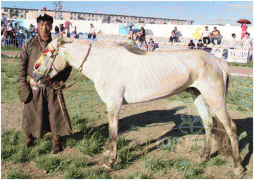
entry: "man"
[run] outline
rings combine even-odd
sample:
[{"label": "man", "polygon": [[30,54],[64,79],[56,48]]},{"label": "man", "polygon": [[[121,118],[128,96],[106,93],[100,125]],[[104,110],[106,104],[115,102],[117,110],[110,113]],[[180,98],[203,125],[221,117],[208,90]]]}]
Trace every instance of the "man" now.
[{"label": "man", "polygon": [[211,34],[211,42],[214,46],[215,45],[214,40],[217,40],[217,45],[220,45],[221,41],[220,31],[216,29],[218,28],[216,27],[214,27],[214,29]]},{"label": "man", "polygon": [[[72,131],[69,116],[65,104],[63,96],[62,91],[53,89],[53,87],[57,87],[67,79],[71,71],[71,67],[67,67],[64,71],[60,72],[55,78],[53,78],[49,84],[53,84],[50,86],[39,85],[34,82],[33,75],[33,70],[35,62],[37,61],[41,54],[41,53],[45,51],[47,46],[52,40],[50,31],[52,30],[53,18],[45,13],[44,15],[40,15],[37,19],[37,25],[39,33],[34,37],[28,40],[22,49],[19,65],[20,70],[18,76],[18,81],[20,97],[20,101],[24,104],[24,111],[23,116],[22,129],[26,136],[26,141],[25,143],[27,147],[32,147],[35,145],[34,141],[34,137],[41,138],[44,134],[48,132],[52,132],[53,136],[53,154],[63,151],[63,145],[62,136],[70,135]],[[27,82],[27,77],[29,77],[29,82]]]},{"label": "man", "polygon": [[179,40],[180,34],[181,36],[180,30],[179,32],[176,26],[173,31],[174,31],[173,39],[174,37],[176,40],[176,42],[182,42]]},{"label": "man", "polygon": [[232,39],[230,41],[230,49],[235,49],[237,44],[236,37],[235,33],[234,33],[230,36],[232,36]]},{"label": "man", "polygon": [[70,25],[72,25],[72,23],[68,21],[65,21],[65,28],[67,35],[67,37],[70,37]]},{"label": "man", "polygon": [[7,20],[4,13],[2,13],[1,22],[1,27],[2,25],[6,26],[6,22]]},{"label": "man", "polygon": [[210,44],[210,40],[209,35],[210,37],[210,31],[209,31],[207,26],[206,26],[204,31],[202,32],[201,37],[202,39],[203,37],[203,45],[204,43],[207,47],[207,44]]},{"label": "man", "polygon": [[88,38],[92,38],[95,39],[96,37],[96,30],[94,26],[92,25],[94,24],[90,24],[89,35],[88,33]]},{"label": "man", "polygon": [[249,33],[247,32],[245,37],[241,40],[241,42],[243,49],[249,50],[253,50],[253,39],[251,38]]}]

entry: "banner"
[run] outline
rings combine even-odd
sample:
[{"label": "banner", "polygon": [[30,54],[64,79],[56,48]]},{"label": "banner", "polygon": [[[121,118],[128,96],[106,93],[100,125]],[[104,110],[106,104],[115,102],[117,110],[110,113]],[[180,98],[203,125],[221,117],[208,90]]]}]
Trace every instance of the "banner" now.
[{"label": "banner", "polygon": [[213,54],[217,57],[221,59],[222,59],[226,58],[225,49],[219,48],[212,48],[211,54]]},{"label": "banner", "polygon": [[228,57],[227,62],[245,63],[249,62],[248,61],[249,54],[249,50],[245,50],[233,49],[229,49],[228,52]]}]

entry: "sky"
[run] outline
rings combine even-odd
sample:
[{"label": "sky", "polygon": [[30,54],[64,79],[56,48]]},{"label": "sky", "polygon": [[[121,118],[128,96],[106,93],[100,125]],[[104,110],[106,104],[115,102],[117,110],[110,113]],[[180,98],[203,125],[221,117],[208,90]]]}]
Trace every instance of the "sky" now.
[{"label": "sky", "polygon": [[[193,20],[195,25],[225,24],[240,25],[236,21],[240,19],[246,19],[250,20],[253,25],[253,1],[62,1],[63,6],[62,10],[65,11],[84,12],[91,13],[114,14],[137,16],[178,19]],[[32,8],[39,9],[43,9],[44,6],[45,8],[52,11],[54,6],[53,1],[1,1],[1,7],[16,7],[32,9]]]}]

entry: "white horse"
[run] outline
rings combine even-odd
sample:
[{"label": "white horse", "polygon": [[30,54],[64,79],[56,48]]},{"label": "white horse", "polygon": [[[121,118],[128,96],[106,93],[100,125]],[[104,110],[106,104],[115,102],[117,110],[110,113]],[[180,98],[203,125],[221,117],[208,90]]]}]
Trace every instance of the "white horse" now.
[{"label": "white horse", "polygon": [[[241,158],[239,152],[236,130],[236,125],[230,118],[226,108],[226,96],[228,85],[229,76],[227,63],[219,59],[207,52],[199,50],[193,50],[175,51],[164,53],[148,53],[127,44],[122,46],[110,46],[100,47],[100,43],[94,43],[90,51],[89,46],[89,42],[74,40],[57,48],[60,39],[52,41],[48,47],[53,54],[57,51],[57,56],[48,55],[42,55],[35,66],[34,75],[36,81],[40,83],[46,76],[48,70],[48,76],[51,78],[68,65],[72,66],[79,69],[85,56],[87,56],[82,67],[82,73],[94,82],[97,91],[101,98],[107,104],[110,137],[107,149],[108,151],[108,158],[104,166],[111,169],[117,158],[118,116],[122,103],[137,103],[160,98],[176,94],[186,90],[191,94],[203,122],[206,134],[206,139],[202,157],[206,158],[210,155],[212,130],[215,122],[221,122],[224,128],[221,133],[227,134],[231,143],[232,155],[234,162],[234,174],[241,174],[245,169],[241,164]],[[212,109],[216,116],[212,119],[209,108]]]}]

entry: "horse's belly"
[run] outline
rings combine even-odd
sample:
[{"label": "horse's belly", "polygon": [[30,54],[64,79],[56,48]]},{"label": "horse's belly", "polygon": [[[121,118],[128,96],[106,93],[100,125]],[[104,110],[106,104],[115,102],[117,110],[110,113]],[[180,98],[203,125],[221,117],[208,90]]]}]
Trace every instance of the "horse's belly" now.
[{"label": "horse's belly", "polygon": [[125,101],[128,103],[132,103],[148,101],[171,95],[173,95],[179,93],[185,89],[189,86],[191,82],[187,79],[177,81],[171,80],[149,84],[142,82],[133,84],[126,86],[125,92],[124,95]]}]

